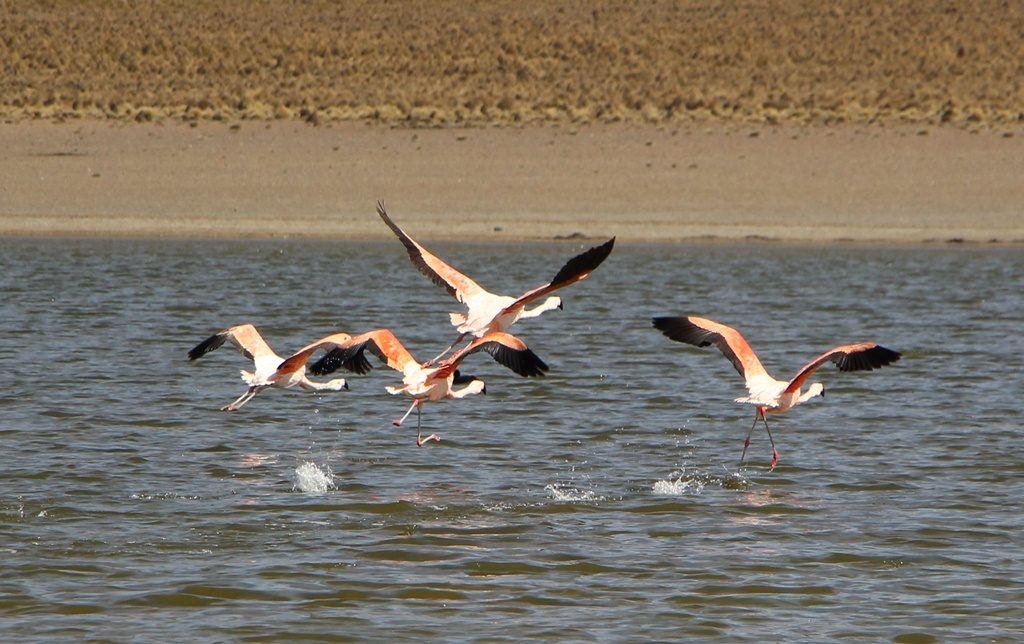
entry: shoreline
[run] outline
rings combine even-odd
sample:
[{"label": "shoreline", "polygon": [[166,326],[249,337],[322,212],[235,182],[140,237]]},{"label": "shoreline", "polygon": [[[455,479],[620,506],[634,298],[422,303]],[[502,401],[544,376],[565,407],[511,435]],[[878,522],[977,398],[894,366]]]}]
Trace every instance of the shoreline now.
[{"label": "shoreline", "polygon": [[753,126],[741,123],[715,126],[594,124],[505,128],[400,128],[353,122],[317,126],[291,121],[244,121],[238,124],[161,122],[128,124],[86,119],[62,123],[19,121],[0,124],[0,175],[5,177],[0,204],[0,236],[71,236],[129,238],[307,238],[373,240],[390,237],[374,213],[376,199],[384,199],[392,216],[411,234],[422,240],[527,241],[618,237],[621,242],[858,243],[1024,245],[1024,184],[1018,177],[1024,163],[1024,133],[910,125]]}]

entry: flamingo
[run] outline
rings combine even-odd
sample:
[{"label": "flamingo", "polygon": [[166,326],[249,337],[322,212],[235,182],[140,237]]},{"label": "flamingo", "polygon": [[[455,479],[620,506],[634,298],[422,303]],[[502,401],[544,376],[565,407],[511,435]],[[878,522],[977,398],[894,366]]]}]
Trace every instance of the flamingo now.
[{"label": "flamingo", "polygon": [[[308,391],[337,391],[350,389],[345,378],[334,379],[327,382],[316,382],[308,379],[305,374],[305,369],[297,370],[285,378],[280,378],[272,382],[268,379],[275,371],[282,360],[272,349],[253,324],[243,324],[228,328],[207,338],[188,352],[189,361],[194,361],[223,345],[226,341],[230,341],[241,353],[254,362],[254,372],[241,370],[241,378],[249,387],[236,401],[222,407],[222,411],[236,411],[261,391],[270,387],[286,389],[296,386]],[[342,341],[341,337],[336,337],[338,341]]]},{"label": "flamingo", "polygon": [[817,396],[825,396],[822,383],[811,383],[806,392],[802,392],[803,383],[819,368],[829,361],[834,362],[841,371],[859,371],[876,369],[899,360],[901,354],[872,342],[864,342],[837,346],[821,354],[805,365],[788,381],[780,381],[769,375],[753,350],[737,329],[703,318],[691,316],[687,317],[653,317],[653,326],[672,340],[701,347],[714,344],[733,365],[744,379],[749,395],[735,400],[740,403],[756,405],[755,420],[746,438],[741,459],[742,463],[758,420],[762,420],[771,443],[773,454],[770,471],[776,467],[779,457],[766,418],[766,413],[782,413]]},{"label": "flamingo", "polygon": [[469,335],[479,338],[494,331],[504,332],[518,320],[536,317],[549,310],[563,308],[561,297],[550,296],[533,309],[526,309],[527,305],[554,291],[584,279],[606,259],[611,252],[615,241],[615,237],[572,258],[559,270],[551,281],[531,290],[516,298],[492,293],[484,289],[467,276],[431,253],[405,233],[388,215],[382,201],[377,203],[377,213],[404,245],[413,264],[435,284],[444,288],[456,299],[466,305],[467,313],[451,312],[450,321],[459,333],[458,338],[433,361],[438,360]]},{"label": "flamingo", "polygon": [[[404,374],[403,386],[387,386],[386,390],[391,394],[407,394],[413,397],[413,403],[401,418],[391,422],[400,427],[413,410],[417,409],[417,447],[431,440],[440,441],[440,436],[435,433],[423,439],[421,432],[422,403],[426,402],[461,398],[480,393],[486,393],[486,386],[483,380],[459,372],[458,367],[466,357],[479,351],[487,351],[499,363],[524,377],[543,376],[548,367],[521,339],[503,332],[491,332],[475,340],[440,363],[419,363],[389,329],[378,329],[354,337],[340,344],[330,341],[330,337],[310,344],[283,361],[269,380],[283,378],[304,368],[311,356],[320,348],[328,349],[328,353],[310,368],[311,373],[319,375],[333,371],[340,366],[360,374],[366,373],[372,368],[364,353],[368,349],[390,367]],[[454,387],[464,385],[460,390]]]}]

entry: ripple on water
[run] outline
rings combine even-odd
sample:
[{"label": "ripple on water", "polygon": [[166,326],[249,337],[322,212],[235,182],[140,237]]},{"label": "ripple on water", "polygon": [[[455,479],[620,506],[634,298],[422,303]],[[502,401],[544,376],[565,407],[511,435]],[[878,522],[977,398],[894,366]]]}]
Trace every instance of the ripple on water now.
[{"label": "ripple on water", "polygon": [[[489,383],[489,395],[430,409],[423,422],[446,440],[423,450],[388,424],[406,405],[380,390],[400,379],[384,367],[354,379],[344,397],[269,391],[236,415],[218,409],[239,393],[236,373],[247,361],[228,347],[194,364],[184,354],[208,334],[235,322],[253,321],[284,351],[334,330],[366,330],[386,319],[416,355],[433,355],[452,339],[444,294],[430,287],[396,244],[265,242],[154,243],[0,240],[0,318],[6,325],[0,355],[10,364],[34,365],[0,393],[0,436],[5,458],[0,484],[0,592],[6,640],[159,639],[258,641],[285,639],[443,639],[466,632],[483,641],[516,638],[592,641],[681,640],[1019,640],[1024,563],[1018,544],[1024,469],[1018,450],[1020,369],[977,369],[1022,354],[1024,254],[1002,252],[709,245],[617,248],[608,265],[565,292],[566,310],[523,324],[531,345],[552,366],[548,379],[516,379],[483,355],[465,363]],[[876,373],[842,374],[830,364],[818,372],[830,395],[772,423],[784,460],[769,473],[769,440],[758,430],[746,466],[735,464],[751,418],[731,402],[743,387],[719,352],[671,343],[650,327],[648,315],[692,313],[741,324],[768,365],[783,374],[838,340],[878,339],[905,353],[898,365]],[[509,293],[534,283],[538,266],[561,266],[565,245],[494,245],[440,248],[490,287]],[[309,275],[325,269],[368,287],[352,289],[328,281],[310,288]],[[237,288],[239,274],[256,275],[251,289]]]}]

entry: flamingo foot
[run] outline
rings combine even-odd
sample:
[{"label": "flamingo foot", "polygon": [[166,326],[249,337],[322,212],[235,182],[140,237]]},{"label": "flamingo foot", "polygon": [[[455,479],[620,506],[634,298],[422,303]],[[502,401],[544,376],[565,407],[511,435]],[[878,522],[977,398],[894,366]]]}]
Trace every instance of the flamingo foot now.
[{"label": "flamingo foot", "polygon": [[416,442],[418,447],[422,447],[426,443],[432,440],[437,442],[441,442],[441,438],[438,434],[434,433],[424,438],[418,435]]},{"label": "flamingo foot", "polygon": [[391,421],[394,426],[399,427],[402,425],[402,419],[394,419]]},{"label": "flamingo foot", "polygon": [[770,471],[774,470],[779,460],[779,454],[777,450],[773,449],[773,457],[770,466]]}]

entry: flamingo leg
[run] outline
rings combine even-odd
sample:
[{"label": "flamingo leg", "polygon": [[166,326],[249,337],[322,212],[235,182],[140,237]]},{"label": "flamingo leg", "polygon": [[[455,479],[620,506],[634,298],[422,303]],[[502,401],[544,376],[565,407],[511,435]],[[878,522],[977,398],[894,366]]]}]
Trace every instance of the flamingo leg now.
[{"label": "flamingo leg", "polygon": [[437,356],[428,361],[422,365],[425,368],[433,366],[433,365],[462,341],[467,334],[462,332],[452,344],[451,344]]},{"label": "flamingo leg", "polygon": [[255,395],[261,391],[265,387],[251,386],[237,399],[233,402],[220,408],[223,411],[236,411],[247,402],[252,399]]},{"label": "flamingo leg", "polygon": [[412,404],[404,415],[400,419],[396,419],[392,421],[393,425],[397,426],[401,426],[402,424],[415,408],[417,408],[420,403],[420,399],[414,399]]},{"label": "flamingo leg", "polygon": [[[775,446],[773,438],[771,434],[763,408],[759,408],[759,416],[764,421],[764,425],[772,447],[772,459],[769,471],[774,471],[779,459],[779,454]],[[756,418],[755,423],[756,425]]]},{"label": "flamingo leg", "polygon": [[760,409],[759,407],[755,414],[755,419],[749,432],[744,442],[744,446],[742,454],[740,463],[743,464],[746,452],[749,446],[750,442],[753,432],[756,427],[757,423],[761,416]]},{"label": "flamingo leg", "polygon": [[421,420],[422,408],[418,404],[417,409],[418,409],[417,428],[417,446],[422,447],[424,443],[433,440],[439,443],[441,439],[438,434],[434,433],[425,438],[421,438]]}]

